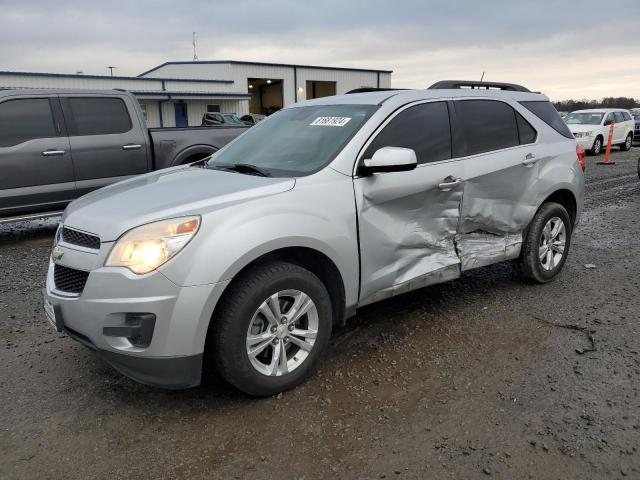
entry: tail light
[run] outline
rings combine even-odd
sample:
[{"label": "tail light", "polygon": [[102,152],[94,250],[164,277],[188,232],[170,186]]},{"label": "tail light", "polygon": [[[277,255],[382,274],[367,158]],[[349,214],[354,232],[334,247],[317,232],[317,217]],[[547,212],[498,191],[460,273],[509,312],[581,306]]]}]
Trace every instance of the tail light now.
[{"label": "tail light", "polygon": [[586,153],[584,148],[580,145],[576,145],[576,151],[578,162],[583,172],[584,171],[586,170],[586,161],[585,157]]}]

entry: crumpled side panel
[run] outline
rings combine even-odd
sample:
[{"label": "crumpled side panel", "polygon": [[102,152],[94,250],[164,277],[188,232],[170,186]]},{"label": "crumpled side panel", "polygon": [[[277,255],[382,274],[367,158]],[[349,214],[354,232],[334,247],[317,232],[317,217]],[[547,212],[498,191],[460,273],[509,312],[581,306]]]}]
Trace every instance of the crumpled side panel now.
[{"label": "crumpled side panel", "polygon": [[[532,219],[537,209],[537,164],[528,169],[520,164],[502,169],[492,170],[477,176],[470,174],[465,182],[464,191],[465,200],[460,213],[460,232],[465,234],[480,231],[501,235],[521,232]],[[487,158],[486,162],[469,163],[474,169],[487,168],[486,164],[494,165]],[[501,158],[495,158],[496,163]]]},{"label": "crumpled side panel", "polygon": [[401,285],[412,284],[413,280],[421,278],[431,272],[436,272],[448,266],[455,265],[455,271],[459,273],[459,260],[454,243],[462,194],[461,190],[439,195],[435,194],[426,197],[423,193],[381,202],[379,195],[385,192],[377,191],[366,192],[363,196],[363,207],[359,216],[361,237],[363,285],[362,297],[365,298],[377,291],[389,292]]},{"label": "crumpled side panel", "polygon": [[427,273],[402,283],[394,285],[378,291],[363,299],[359,304],[360,306],[369,304],[420,288],[445,282],[456,279],[460,276],[460,265],[451,265],[440,269]]},{"label": "crumpled side panel", "polygon": [[498,235],[485,232],[474,232],[467,234],[457,235],[455,239],[456,245],[461,263],[461,270],[463,271],[488,265],[510,259],[518,258],[522,245],[523,237],[522,233]]}]

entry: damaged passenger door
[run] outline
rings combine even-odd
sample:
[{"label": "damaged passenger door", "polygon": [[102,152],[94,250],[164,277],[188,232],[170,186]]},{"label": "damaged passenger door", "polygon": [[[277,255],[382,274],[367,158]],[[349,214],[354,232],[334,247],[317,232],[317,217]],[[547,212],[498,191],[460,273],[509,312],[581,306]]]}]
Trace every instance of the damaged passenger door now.
[{"label": "damaged passenger door", "polygon": [[518,257],[521,249],[523,234],[537,209],[537,182],[540,165],[549,159],[544,146],[536,144],[537,132],[522,115],[506,102],[486,99],[461,99],[454,102],[456,114],[456,128],[462,131],[466,147],[466,156],[463,161],[466,176],[458,237],[456,241],[463,271]]},{"label": "damaged passenger door", "polygon": [[458,224],[464,179],[463,163],[452,159],[452,144],[448,105],[443,100],[410,105],[402,108],[388,119],[378,130],[359,159],[359,167],[383,147],[397,147],[411,149],[416,153],[418,166],[412,171],[369,174],[360,168],[354,180],[358,217],[361,269],[360,306],[369,303],[417,288],[459,277],[459,261],[454,242]]}]

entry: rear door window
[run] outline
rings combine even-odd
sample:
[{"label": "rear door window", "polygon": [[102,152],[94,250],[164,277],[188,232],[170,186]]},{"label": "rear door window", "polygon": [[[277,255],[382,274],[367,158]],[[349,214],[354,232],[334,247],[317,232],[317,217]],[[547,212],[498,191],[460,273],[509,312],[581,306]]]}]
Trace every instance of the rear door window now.
[{"label": "rear door window", "polygon": [[8,147],[17,145],[33,139],[56,137],[57,135],[50,103],[47,98],[31,98],[27,99],[22,99],[10,100],[0,103],[0,147]]},{"label": "rear door window", "polygon": [[67,99],[69,108],[73,121],[72,135],[82,136],[95,135],[116,134],[128,132],[133,127],[130,119],[127,108],[123,100],[118,98],[109,98],[89,97],[85,98],[77,97],[71,97]]},{"label": "rear door window", "polygon": [[622,112],[615,112],[615,121],[616,123],[620,123],[625,121],[625,119]]},{"label": "rear door window", "polygon": [[457,112],[461,118],[467,143],[467,155],[473,155],[518,146],[520,141],[514,108],[503,102],[490,100],[462,100],[455,102]]},{"label": "rear door window", "polygon": [[421,164],[443,160],[451,158],[451,134],[448,109],[446,102],[433,102],[418,105],[408,108],[400,113],[390,121],[376,137],[366,150],[364,158],[371,158],[378,149],[388,146],[407,148],[413,149],[416,154],[418,163]]},{"label": "rear door window", "polygon": [[627,112],[622,112],[623,117],[625,121],[631,121],[632,119],[631,115]]},{"label": "rear door window", "polygon": [[523,102],[518,102],[530,111],[552,128],[565,137],[573,139],[573,135],[553,105],[547,101],[521,101]]}]

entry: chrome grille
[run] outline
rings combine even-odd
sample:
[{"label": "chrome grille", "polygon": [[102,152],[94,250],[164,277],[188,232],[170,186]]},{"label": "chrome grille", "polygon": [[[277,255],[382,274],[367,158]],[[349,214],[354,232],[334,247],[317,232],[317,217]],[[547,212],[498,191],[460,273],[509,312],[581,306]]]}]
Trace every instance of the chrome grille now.
[{"label": "chrome grille", "polygon": [[96,250],[100,248],[100,238],[97,236],[81,232],[67,227],[63,227],[62,234],[62,240],[67,243],[84,247]]},{"label": "chrome grille", "polygon": [[82,293],[89,275],[89,272],[78,270],[60,265],[54,265],[54,281],[56,289],[64,292],[78,294]]}]

